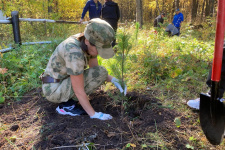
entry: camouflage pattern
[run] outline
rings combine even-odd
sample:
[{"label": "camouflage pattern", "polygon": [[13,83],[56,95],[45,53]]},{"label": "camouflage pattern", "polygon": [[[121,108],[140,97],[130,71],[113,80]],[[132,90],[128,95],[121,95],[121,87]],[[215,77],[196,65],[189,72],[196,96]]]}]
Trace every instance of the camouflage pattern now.
[{"label": "camouflage pattern", "polygon": [[90,58],[87,54],[82,51],[80,47],[80,43],[76,38],[80,35],[76,35],[72,36],[67,39],[61,43],[59,44],[50,58],[43,76],[45,76],[49,75],[54,78],[57,79],[61,79],[63,80],[59,83],[48,83],[42,84],[42,88],[44,96],[50,101],[52,102],[59,103],[69,101],[67,100],[75,96],[70,79],[70,75],[78,75],[83,74],[84,76],[84,84],[86,93],[89,94],[95,89],[99,87],[106,79],[108,74],[107,70],[103,67],[102,66],[98,66],[93,68],[86,69]]},{"label": "camouflage pattern", "polygon": [[[42,90],[47,100],[48,100],[55,103],[59,103],[68,101],[71,98],[78,100],[76,97],[72,88],[71,79],[70,77],[69,77],[65,79],[60,83],[47,83],[42,85]],[[84,89],[86,93],[86,94],[90,94],[95,90],[102,84],[105,82],[108,75],[108,73],[106,69],[104,67],[100,66],[98,66],[84,70],[83,75],[84,73]]]},{"label": "camouflage pattern", "polygon": [[89,23],[86,27],[84,33],[85,38],[90,41],[90,42],[96,46],[98,53],[101,57],[106,59],[110,58],[114,56],[114,52],[111,46],[112,41],[115,39],[115,34],[114,30],[111,26],[110,24],[103,20],[98,18],[97,18],[89,21]]},{"label": "camouflage pattern", "polygon": [[78,34],[76,35],[70,36],[70,37],[59,44],[50,58],[49,63],[48,61],[47,67],[45,71],[45,75],[49,75],[54,78],[57,79],[62,79],[66,78],[70,75],[77,75],[82,74],[84,70],[87,66],[88,62],[88,55],[82,51],[82,50],[80,47],[80,43],[76,38],[80,35]]}]

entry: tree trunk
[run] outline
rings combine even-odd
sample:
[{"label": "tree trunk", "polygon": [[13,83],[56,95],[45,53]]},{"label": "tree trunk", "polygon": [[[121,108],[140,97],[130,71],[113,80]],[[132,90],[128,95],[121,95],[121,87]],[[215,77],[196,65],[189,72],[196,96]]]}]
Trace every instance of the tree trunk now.
[{"label": "tree trunk", "polygon": [[53,12],[51,2],[51,0],[48,0],[48,13],[52,13]]},{"label": "tree trunk", "polygon": [[59,13],[58,12],[58,0],[54,0],[54,4],[55,8],[54,7],[55,12]]},{"label": "tree trunk", "polygon": [[152,16],[152,9],[150,9],[149,15],[150,19],[149,17],[150,21],[153,17]]},{"label": "tree trunk", "polygon": [[139,22],[140,28],[142,28],[143,22],[142,6],[142,0],[136,0],[136,22]]},{"label": "tree trunk", "polygon": [[179,8],[179,0],[174,0],[175,8],[175,10]]},{"label": "tree trunk", "polygon": [[213,17],[214,4],[214,0],[210,0],[210,16]]},{"label": "tree trunk", "polygon": [[123,13],[121,8],[123,8],[123,4],[121,4],[120,11],[120,22],[124,21],[123,20]]},{"label": "tree trunk", "polygon": [[198,0],[192,0],[192,9],[191,18],[191,22],[194,23],[196,19],[198,7]]},{"label": "tree trunk", "polygon": [[171,15],[170,16],[170,20],[172,20],[173,22],[174,13],[176,9],[176,0],[174,0],[173,3],[173,5],[170,11]]},{"label": "tree trunk", "polygon": [[156,0],[156,6],[158,10],[158,13],[161,14],[160,8],[159,7],[158,0]]},{"label": "tree trunk", "polygon": [[212,18],[213,14],[214,4],[214,0],[206,0],[206,4],[205,13],[206,18],[207,16],[211,16]]},{"label": "tree trunk", "polygon": [[201,16],[201,22],[203,19],[204,8],[205,6],[206,0],[203,1]]},{"label": "tree trunk", "polygon": [[165,0],[163,0],[162,8],[162,12],[165,12]]}]

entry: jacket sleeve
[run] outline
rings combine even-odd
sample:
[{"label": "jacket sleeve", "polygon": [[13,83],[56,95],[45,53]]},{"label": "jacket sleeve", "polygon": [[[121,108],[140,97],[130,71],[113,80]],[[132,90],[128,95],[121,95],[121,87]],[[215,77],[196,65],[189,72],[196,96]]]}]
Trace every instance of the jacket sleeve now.
[{"label": "jacket sleeve", "polygon": [[172,23],[173,24],[175,25],[175,15],[174,15]]},{"label": "jacket sleeve", "polygon": [[157,17],[156,19],[155,17],[154,23],[154,27],[157,27],[158,23]]},{"label": "jacket sleeve", "polygon": [[158,16],[156,19],[155,17],[154,23],[154,27],[160,27],[158,23],[159,22],[158,18],[159,20]]},{"label": "jacket sleeve", "polygon": [[117,18],[117,22],[119,20],[120,16],[120,12],[118,4],[115,6],[117,6],[116,8]]},{"label": "jacket sleeve", "polygon": [[81,19],[84,19],[84,17],[86,13],[89,9],[90,3],[90,1],[88,1],[85,6],[82,13]]}]

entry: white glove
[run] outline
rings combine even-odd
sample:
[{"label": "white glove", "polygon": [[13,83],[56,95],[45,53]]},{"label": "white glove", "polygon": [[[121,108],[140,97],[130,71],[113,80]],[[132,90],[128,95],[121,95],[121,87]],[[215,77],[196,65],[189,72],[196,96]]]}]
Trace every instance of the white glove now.
[{"label": "white glove", "polygon": [[80,24],[83,20],[84,19],[80,19],[79,23],[80,21]]},{"label": "white glove", "polygon": [[124,89],[122,89],[122,87],[119,82],[119,80],[114,77],[113,77],[111,81],[120,91],[122,94],[124,91],[124,95],[126,95],[127,91],[127,87],[126,84]]},{"label": "white glove", "polygon": [[96,118],[96,119],[105,120],[109,120],[113,118],[110,114],[106,114],[101,112],[94,112],[96,113],[92,116],[90,116],[91,119]]}]

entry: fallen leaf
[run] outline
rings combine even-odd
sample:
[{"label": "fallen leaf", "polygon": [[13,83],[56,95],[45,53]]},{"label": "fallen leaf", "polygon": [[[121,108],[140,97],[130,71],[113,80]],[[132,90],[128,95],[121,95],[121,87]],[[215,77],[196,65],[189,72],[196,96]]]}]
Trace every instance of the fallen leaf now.
[{"label": "fallen leaf", "polygon": [[132,143],[130,144],[132,147],[136,147],[136,145]]},{"label": "fallen leaf", "polygon": [[17,141],[16,140],[16,137],[14,136],[12,137],[10,137],[10,141],[13,142]]},{"label": "fallen leaf", "polygon": [[174,121],[176,125],[177,128],[178,126],[178,129],[181,125],[181,121],[179,117],[176,117],[174,120]]},{"label": "fallen leaf", "polygon": [[117,135],[116,134],[115,132],[108,132],[107,136],[109,137],[113,137]]}]

